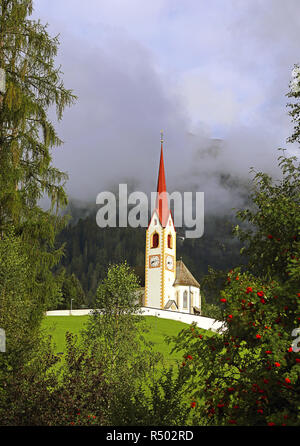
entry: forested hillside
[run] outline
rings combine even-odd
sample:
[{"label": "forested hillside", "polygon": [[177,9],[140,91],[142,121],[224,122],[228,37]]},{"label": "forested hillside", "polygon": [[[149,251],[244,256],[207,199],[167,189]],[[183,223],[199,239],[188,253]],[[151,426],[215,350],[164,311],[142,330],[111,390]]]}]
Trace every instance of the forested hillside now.
[{"label": "forested hillside", "polygon": [[[99,228],[96,223],[95,212],[84,218],[78,219],[80,211],[72,202],[69,211],[75,217],[61,233],[58,238],[58,243],[65,242],[65,254],[58,271],[65,267],[67,277],[73,274],[79,279],[85,295],[85,305],[92,305],[97,285],[105,276],[109,264],[122,262],[126,260],[130,266],[134,267],[140,279],[141,286],[144,285],[145,228]],[[231,229],[234,222],[234,217],[230,216],[221,217],[209,215],[205,217],[205,226],[204,235],[197,239],[188,239],[183,237],[184,233],[181,227],[177,232],[177,260],[181,257],[190,270],[200,283],[208,271],[209,266],[219,270],[227,270],[241,263],[239,256],[241,245],[238,240],[232,238]],[[66,307],[69,303],[69,296],[65,296]],[[82,213],[86,215],[88,205]],[[208,300],[213,300],[209,295]]]}]

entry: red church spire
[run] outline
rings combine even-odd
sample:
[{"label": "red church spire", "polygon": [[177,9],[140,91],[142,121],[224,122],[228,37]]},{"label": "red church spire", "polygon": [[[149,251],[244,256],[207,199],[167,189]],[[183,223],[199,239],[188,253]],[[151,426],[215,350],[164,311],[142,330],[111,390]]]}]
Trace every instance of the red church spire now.
[{"label": "red church spire", "polygon": [[170,211],[169,210],[167,194],[166,188],[165,171],[164,167],[163,150],[163,134],[161,131],[161,150],[159,170],[157,188],[156,209],[158,213],[160,221],[163,227],[166,226]]}]

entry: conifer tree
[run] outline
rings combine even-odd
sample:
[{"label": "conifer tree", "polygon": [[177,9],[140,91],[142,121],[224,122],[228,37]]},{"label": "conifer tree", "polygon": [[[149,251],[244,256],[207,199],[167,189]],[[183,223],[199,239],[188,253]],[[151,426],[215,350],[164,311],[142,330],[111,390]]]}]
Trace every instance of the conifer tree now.
[{"label": "conifer tree", "polygon": [[[61,78],[61,70],[54,65],[59,43],[58,37],[50,37],[45,26],[29,18],[33,11],[32,0],[1,0],[0,7],[0,68],[4,70],[6,81],[5,91],[0,98],[0,232],[3,236],[12,225],[27,247],[27,254],[31,263],[32,289],[32,296],[41,307],[49,306],[57,293],[51,269],[59,260],[63,249],[55,247],[55,235],[65,221],[57,215],[59,207],[66,204],[67,198],[63,186],[68,176],[52,165],[52,149],[62,144],[48,115],[50,107],[56,107],[57,120],[61,119],[65,107],[71,105],[75,99],[72,91],[65,88]],[[41,197],[49,197],[51,205],[47,211],[38,206]]]}]

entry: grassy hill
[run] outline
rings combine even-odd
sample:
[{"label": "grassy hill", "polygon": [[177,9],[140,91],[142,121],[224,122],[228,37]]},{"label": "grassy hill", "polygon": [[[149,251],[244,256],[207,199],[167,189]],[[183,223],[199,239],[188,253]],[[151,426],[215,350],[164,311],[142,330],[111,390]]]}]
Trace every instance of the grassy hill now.
[{"label": "grassy hill", "polygon": [[[187,327],[187,324],[177,321],[158,318],[151,316],[145,316],[146,327],[150,330],[146,334],[146,338],[152,341],[154,350],[162,353],[166,361],[175,362],[182,359],[182,354],[177,352],[171,354],[170,351],[173,347],[165,342],[165,336],[177,335],[182,329]],[[89,316],[47,316],[42,323],[46,333],[51,334],[56,345],[55,352],[65,352],[65,333],[68,331],[77,335],[80,339],[80,333],[88,319]]]}]

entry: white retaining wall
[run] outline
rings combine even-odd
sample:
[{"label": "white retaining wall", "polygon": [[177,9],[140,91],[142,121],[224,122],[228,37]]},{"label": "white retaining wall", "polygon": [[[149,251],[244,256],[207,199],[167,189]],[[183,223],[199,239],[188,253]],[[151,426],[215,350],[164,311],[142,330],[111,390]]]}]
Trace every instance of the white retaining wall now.
[{"label": "white retaining wall", "polygon": [[[221,328],[223,323],[220,321],[215,320],[211,318],[189,314],[174,311],[155,309],[157,308],[141,307],[142,315],[149,316],[154,316],[166,319],[170,319],[179,321],[188,324],[195,322],[198,327],[203,329],[215,331],[220,328]],[[82,309],[76,310],[69,311],[71,310],[57,310],[47,311],[46,314],[48,316],[81,316],[90,314],[94,310],[88,309]]]},{"label": "white retaining wall", "polygon": [[81,316],[90,314],[93,310],[89,309],[76,309],[72,310],[72,313],[71,310],[54,310],[48,311],[46,312],[46,316],[70,316],[68,315],[77,316]]},{"label": "white retaining wall", "polygon": [[166,319],[170,319],[179,321],[187,324],[191,324],[192,322],[196,322],[196,325],[200,328],[207,329],[205,330],[211,329],[209,330],[215,331],[220,328],[221,328],[223,323],[219,321],[207,317],[199,316],[193,314],[189,314],[180,312],[165,310],[156,309],[154,308],[142,307],[143,315],[155,316],[160,317]]}]

